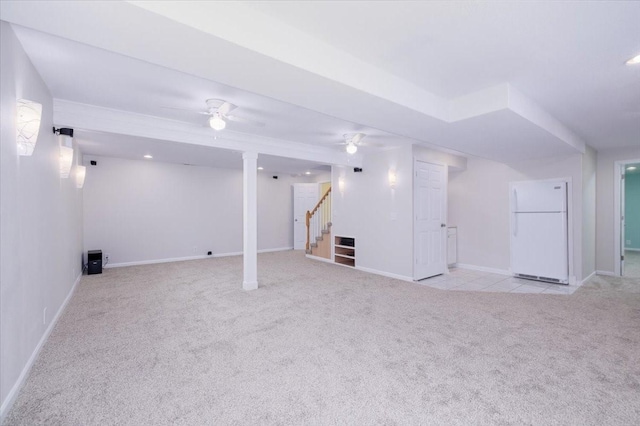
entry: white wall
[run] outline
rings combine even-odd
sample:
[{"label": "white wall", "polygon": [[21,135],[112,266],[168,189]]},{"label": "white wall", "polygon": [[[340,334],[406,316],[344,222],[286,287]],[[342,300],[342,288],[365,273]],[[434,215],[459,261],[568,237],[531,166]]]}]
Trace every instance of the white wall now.
[{"label": "white wall", "polygon": [[597,200],[596,217],[596,270],[614,274],[615,269],[614,238],[614,165],[615,161],[634,160],[640,159],[640,146],[620,149],[598,151],[597,160],[597,172],[596,195]]},{"label": "white wall", "polygon": [[265,250],[287,248],[293,248],[293,183],[306,182],[305,177],[293,177],[283,174],[278,174],[278,179],[272,179],[273,174],[259,172],[257,184],[258,198],[258,250]]},{"label": "white wall", "polygon": [[[446,164],[451,167],[462,168],[467,164],[464,158],[438,151],[419,147],[404,146],[363,156],[363,173],[354,173],[353,168],[343,167],[334,167],[332,180],[333,208],[333,235],[351,236],[356,238],[356,266],[365,269],[398,276],[407,279],[412,279],[413,275],[413,163],[414,157],[424,161],[433,161]],[[390,189],[388,177],[390,169],[396,172],[396,189]],[[340,192],[339,183],[341,177],[344,181],[344,191]]]},{"label": "white wall", "polygon": [[[352,167],[334,167],[332,182],[333,225],[332,236],[347,236],[354,237],[356,241],[356,266],[390,274],[394,274],[410,279],[412,275],[412,255],[413,251],[412,238],[412,172],[413,168],[411,146],[375,153],[364,156],[363,172],[355,174]],[[396,187],[393,191],[388,184],[388,173],[390,168],[396,169],[397,179]],[[344,190],[340,191],[339,179],[344,179]],[[396,219],[391,218],[395,213]]]},{"label": "white wall", "polygon": [[[6,414],[41,344],[46,338],[53,320],[61,309],[81,272],[82,192],[76,188],[74,179],[60,179],[59,174],[59,150],[57,138],[52,134],[52,98],[48,89],[29,60],[8,24],[0,21],[0,76],[1,128],[0,185],[0,313],[0,398],[2,402],[1,417]],[[20,97],[41,103],[44,107],[37,146],[31,158],[17,156],[16,131],[16,101]],[[46,307],[47,315],[43,324],[43,312]]]},{"label": "white wall", "polygon": [[445,152],[414,145],[413,148],[413,156],[420,161],[433,162],[441,164],[447,164],[449,172],[462,171],[466,169],[467,165],[467,158],[461,156],[450,154]]},{"label": "white wall", "polygon": [[322,171],[312,176],[309,182],[316,183],[332,182],[331,181],[331,171]]},{"label": "white wall", "polygon": [[596,271],[596,180],[597,154],[595,150],[589,146],[586,146],[585,153],[582,158],[582,165],[583,181],[582,185],[583,193],[582,232],[582,276],[584,280]]},{"label": "white wall", "polygon": [[574,274],[579,281],[582,276],[582,179],[581,154],[567,157],[527,161],[509,165],[475,157],[468,158],[466,171],[451,173],[449,183],[449,226],[458,226],[458,263],[506,271],[510,268],[509,205],[509,181],[560,178],[570,177],[572,181],[573,223]]},{"label": "white wall", "polygon": [[[214,256],[242,252],[242,170],[189,166],[144,160],[129,160],[106,157],[85,157],[86,165],[92,158],[98,162],[96,166],[88,165],[84,195],[84,250],[101,249],[104,255],[109,254],[111,265],[203,256],[212,251]],[[282,175],[273,180],[272,174],[258,172],[258,246],[259,250],[289,248],[293,246],[292,183],[301,180]]]}]

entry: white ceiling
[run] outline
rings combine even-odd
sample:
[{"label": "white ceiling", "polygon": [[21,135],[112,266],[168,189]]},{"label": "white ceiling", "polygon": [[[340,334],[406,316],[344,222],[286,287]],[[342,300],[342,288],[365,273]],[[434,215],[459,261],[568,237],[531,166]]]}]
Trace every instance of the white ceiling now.
[{"label": "white ceiling", "polygon": [[[264,129],[231,123],[228,130],[334,149],[342,134],[359,131],[372,135],[367,139],[385,147],[406,143],[417,143],[506,161],[579,152],[584,142],[598,149],[640,145],[640,66],[626,66],[623,62],[640,51],[637,23],[640,19],[640,2],[179,2],[37,2],[4,1],[0,4],[1,18],[33,29],[14,27],[19,39],[56,98],[204,125],[203,116],[159,107],[163,106],[203,109],[205,98],[225,98],[238,105],[237,115],[267,123]],[[62,17],[75,16],[70,26]]]},{"label": "white ceiling", "polygon": [[458,2],[444,1],[422,2],[292,2],[270,1],[266,2],[249,2],[251,7],[304,31],[348,53],[445,98],[453,98],[505,82],[510,83],[584,138],[588,144],[599,149],[640,144],[640,65],[635,67],[625,66],[626,60],[640,53],[640,1],[593,2],[558,1],[550,2]]},{"label": "white ceiling", "polygon": [[[361,152],[384,146],[388,147],[408,143],[408,139],[372,128],[345,121],[269,98],[132,58],[19,26],[14,26],[15,33],[55,98],[185,122],[209,129],[212,139],[234,132],[239,133],[257,133],[267,137],[305,144],[325,146],[336,151],[344,151],[343,134],[362,132],[367,135],[361,146]],[[75,135],[84,154],[139,159],[142,151],[153,154],[155,160],[175,163],[237,168],[243,167],[239,152],[192,145],[186,145],[111,133],[76,130]],[[225,99],[239,106],[231,113],[235,116],[264,123],[264,127],[229,121],[225,131],[218,133],[208,127],[207,116],[197,113],[207,109],[205,100],[212,98]],[[321,163],[260,155],[260,163],[264,159],[265,172],[300,174],[319,167]]]},{"label": "white ceiling", "polygon": [[[152,155],[153,161],[207,167],[237,169],[243,169],[242,153],[238,151],[192,144],[178,143],[132,136],[82,130],[76,130],[74,134],[74,140],[85,154],[85,164],[94,156],[105,156],[145,161],[144,155]],[[267,155],[260,155],[258,159],[258,166],[262,168],[263,173],[299,175],[309,175],[313,176],[330,171],[330,165],[322,165],[315,162]]]},{"label": "white ceiling", "polygon": [[[55,98],[187,122],[206,127],[208,117],[197,112],[208,110],[205,101],[211,98],[227,100],[238,106],[231,114],[239,117],[265,123],[263,128],[244,123],[228,122],[227,129],[250,134],[257,132],[264,136],[301,143],[333,146],[342,141],[342,134],[362,132],[367,134],[369,140],[374,139],[387,145],[403,144],[404,138],[368,127],[338,119],[313,111],[163,67],[44,33],[16,26],[14,30],[31,60],[41,74]],[[183,108],[191,111],[185,111],[173,108]]]}]

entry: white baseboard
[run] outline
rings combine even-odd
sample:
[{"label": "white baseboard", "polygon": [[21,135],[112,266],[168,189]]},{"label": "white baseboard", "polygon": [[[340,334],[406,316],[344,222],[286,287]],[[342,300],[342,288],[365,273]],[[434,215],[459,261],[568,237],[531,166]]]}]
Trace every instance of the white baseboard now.
[{"label": "white baseboard", "polygon": [[282,248],[278,248],[266,249],[258,250],[258,253],[264,253],[275,252],[284,251],[293,250],[293,247],[280,247]]},{"label": "white baseboard", "polygon": [[203,259],[209,257],[214,257],[216,256],[199,255],[197,256],[192,256],[176,258],[168,258],[162,259],[148,260],[128,262],[109,264],[104,266],[105,269],[132,266],[154,264],[174,262]]},{"label": "white baseboard", "polygon": [[[264,249],[258,250],[257,253],[264,253],[275,252],[293,250],[293,247],[281,247],[283,248],[278,248]],[[211,256],[204,256],[205,258],[208,257],[222,257],[239,256],[243,255],[243,252],[227,252],[229,253],[225,253],[215,254]]]},{"label": "white baseboard", "polygon": [[387,272],[373,269],[359,266],[355,266],[355,269],[365,272],[383,276],[390,278],[396,279],[413,283],[414,281],[412,277],[404,276],[397,274]]},{"label": "white baseboard", "polygon": [[[169,258],[138,261],[118,263],[105,265],[105,268],[113,268],[131,266],[154,264],[195,260],[210,258],[236,256],[243,255],[243,252],[230,252],[226,253],[218,253],[211,255],[203,255],[174,258]],[[283,247],[279,248],[264,249],[256,251],[259,253],[264,253],[282,251],[292,250],[294,247]]]},{"label": "white baseboard", "polygon": [[305,256],[310,259],[311,259],[324,262],[326,263],[330,263],[334,264],[336,262],[334,262],[330,259],[325,258],[316,256],[310,254],[306,254]]},{"label": "white baseboard", "polygon": [[596,273],[596,275],[609,276],[616,277],[619,275],[617,275],[613,272],[609,271],[597,270]]},{"label": "white baseboard", "polygon": [[593,271],[593,272],[581,281],[578,285],[578,288],[587,282],[596,275],[596,271]]},{"label": "white baseboard", "polygon": [[82,272],[76,279],[71,289],[42,336],[20,374],[18,378],[0,407],[0,424],[3,424],[6,416],[10,410],[27,377],[29,372],[38,356],[41,349],[47,340],[62,313],[65,309],[82,277]]},{"label": "white baseboard", "polygon": [[364,272],[370,273],[404,281],[410,282],[414,282],[413,278],[387,272],[359,266],[351,267],[353,266],[344,265],[335,262],[330,259],[320,257],[308,254],[305,254],[307,258],[324,262],[332,264],[339,266],[358,270]]},{"label": "white baseboard", "polygon": [[498,274],[503,275],[511,276],[512,274],[510,271],[506,270],[486,267],[466,264],[457,263],[453,265],[458,268],[478,271]]}]

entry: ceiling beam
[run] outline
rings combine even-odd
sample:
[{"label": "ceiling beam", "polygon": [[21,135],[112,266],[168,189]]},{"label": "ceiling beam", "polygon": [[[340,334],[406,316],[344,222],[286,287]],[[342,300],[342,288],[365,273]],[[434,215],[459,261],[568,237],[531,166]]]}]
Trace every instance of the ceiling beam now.
[{"label": "ceiling beam", "polygon": [[[203,14],[209,3],[203,2],[176,3],[170,2],[131,3],[127,2],[93,2],[9,1],[0,2],[2,19],[62,37],[269,97],[344,120],[381,130],[427,144],[502,161],[529,158],[530,151],[522,151],[515,141],[529,137],[529,144],[540,144],[539,157],[584,152],[585,143],[573,132],[529,99],[506,83],[450,100],[445,100],[342,52],[292,28],[282,28],[257,11],[242,13],[246,8],[235,5],[215,3],[225,13]],[[295,31],[296,37],[287,37],[289,44],[281,42],[288,31]],[[508,122],[495,121],[493,117],[507,117]],[[75,16],[74,25],[68,25],[68,16]],[[481,126],[472,131],[471,122]],[[207,21],[211,16],[219,26]],[[260,30],[269,23],[269,31]],[[152,32],[147,28],[163,28]]]},{"label": "ceiling beam", "polygon": [[225,149],[241,152],[252,152],[333,165],[342,165],[356,167],[362,167],[362,155],[349,155],[334,148],[325,147],[264,137],[233,131],[227,129],[217,132],[211,128],[178,121],[118,110],[62,100],[54,98],[54,122],[56,126],[133,136],[166,141],[199,145]]}]

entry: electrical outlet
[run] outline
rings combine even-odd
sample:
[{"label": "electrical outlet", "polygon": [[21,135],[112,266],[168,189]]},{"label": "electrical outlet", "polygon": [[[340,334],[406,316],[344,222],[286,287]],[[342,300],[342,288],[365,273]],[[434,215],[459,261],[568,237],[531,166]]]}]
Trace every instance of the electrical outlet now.
[{"label": "electrical outlet", "polygon": [[105,254],[105,262],[108,263],[109,263],[110,255],[111,254]]},{"label": "electrical outlet", "polygon": [[46,325],[46,314],[47,310],[46,306],[43,310],[43,325]]}]

